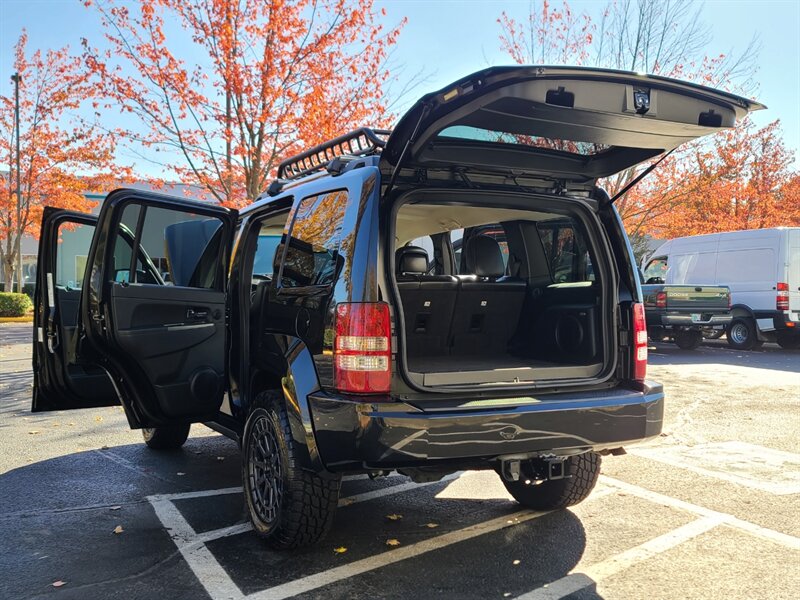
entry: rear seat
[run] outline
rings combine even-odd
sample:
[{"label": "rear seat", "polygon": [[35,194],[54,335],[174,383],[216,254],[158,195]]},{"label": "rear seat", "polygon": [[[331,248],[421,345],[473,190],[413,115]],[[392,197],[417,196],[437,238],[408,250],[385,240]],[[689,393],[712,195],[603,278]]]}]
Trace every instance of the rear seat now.
[{"label": "rear seat", "polygon": [[500,247],[495,238],[479,235],[468,239],[464,249],[465,269],[471,274],[459,275],[460,287],[455,305],[451,329],[452,346],[451,355],[474,355],[503,353],[507,351],[509,341],[517,328],[525,296],[526,284],[523,280],[504,276],[505,270]]},{"label": "rear seat", "polygon": [[429,263],[427,252],[422,248],[414,246],[405,246],[396,250],[396,278],[404,313],[407,351],[414,356],[431,356],[447,354],[451,321],[456,300],[458,281],[455,277],[446,275],[428,275]]}]

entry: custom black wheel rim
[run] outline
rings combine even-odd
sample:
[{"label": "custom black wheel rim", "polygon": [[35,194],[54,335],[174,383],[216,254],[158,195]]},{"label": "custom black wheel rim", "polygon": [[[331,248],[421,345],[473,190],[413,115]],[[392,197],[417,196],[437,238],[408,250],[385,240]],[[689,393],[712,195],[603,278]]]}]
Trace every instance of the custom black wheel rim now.
[{"label": "custom black wheel rim", "polygon": [[259,519],[268,524],[274,523],[277,518],[281,503],[283,491],[283,478],[281,461],[276,437],[270,422],[266,416],[260,416],[253,422],[250,437],[250,444],[248,452],[248,474],[251,502],[254,510]]}]

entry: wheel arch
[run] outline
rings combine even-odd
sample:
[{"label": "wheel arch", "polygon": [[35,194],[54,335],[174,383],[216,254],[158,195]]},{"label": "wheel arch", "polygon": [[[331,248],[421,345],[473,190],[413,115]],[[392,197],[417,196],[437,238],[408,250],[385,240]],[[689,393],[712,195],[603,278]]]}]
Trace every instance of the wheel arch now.
[{"label": "wheel arch", "polygon": [[269,368],[252,364],[247,397],[247,413],[256,396],[263,391],[273,390],[280,391],[288,415],[291,432],[297,448],[301,467],[319,474],[327,472],[319,452],[313,429],[313,422],[307,397],[320,389],[318,377],[311,352],[302,340],[291,336],[275,335],[277,346],[285,350],[280,358],[271,355]]},{"label": "wheel arch", "polygon": [[731,315],[735,318],[737,317],[742,318],[752,318],[755,322],[755,318],[753,310],[747,305],[743,304],[733,304],[730,309]]}]

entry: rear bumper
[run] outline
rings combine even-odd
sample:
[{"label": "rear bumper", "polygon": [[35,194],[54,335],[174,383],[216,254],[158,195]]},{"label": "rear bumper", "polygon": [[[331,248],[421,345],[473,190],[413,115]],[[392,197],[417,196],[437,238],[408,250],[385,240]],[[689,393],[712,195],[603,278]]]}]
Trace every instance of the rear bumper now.
[{"label": "rear bumper", "polygon": [[435,461],[479,464],[503,455],[547,453],[566,454],[617,447],[657,436],[662,430],[664,395],[661,384],[648,381],[641,391],[619,388],[579,394],[563,394],[552,400],[509,399],[504,407],[501,400],[482,402],[497,406],[492,408],[422,410],[406,402],[367,403],[320,393],[312,394],[308,399],[317,445],[324,464],[331,471],[418,466],[435,466]]},{"label": "rear bumper", "polygon": [[699,327],[726,326],[732,321],[732,315],[728,314],[719,314],[697,313],[700,318],[693,318],[691,314],[667,314],[661,315],[660,324],[666,327]]}]

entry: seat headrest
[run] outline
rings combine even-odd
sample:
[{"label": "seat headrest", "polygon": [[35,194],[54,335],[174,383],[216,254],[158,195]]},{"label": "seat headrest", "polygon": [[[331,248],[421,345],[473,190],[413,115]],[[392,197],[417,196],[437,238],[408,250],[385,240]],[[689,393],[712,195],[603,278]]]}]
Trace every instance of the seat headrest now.
[{"label": "seat headrest", "polygon": [[429,268],[428,257],[427,251],[421,247],[411,246],[405,246],[400,248],[396,252],[396,272],[401,275],[422,275],[426,274]]},{"label": "seat headrest", "polygon": [[465,248],[465,263],[467,272],[482,277],[490,277],[494,278],[501,277],[505,274],[505,268],[502,256],[502,252],[498,243],[494,238],[483,235],[468,238]]}]

